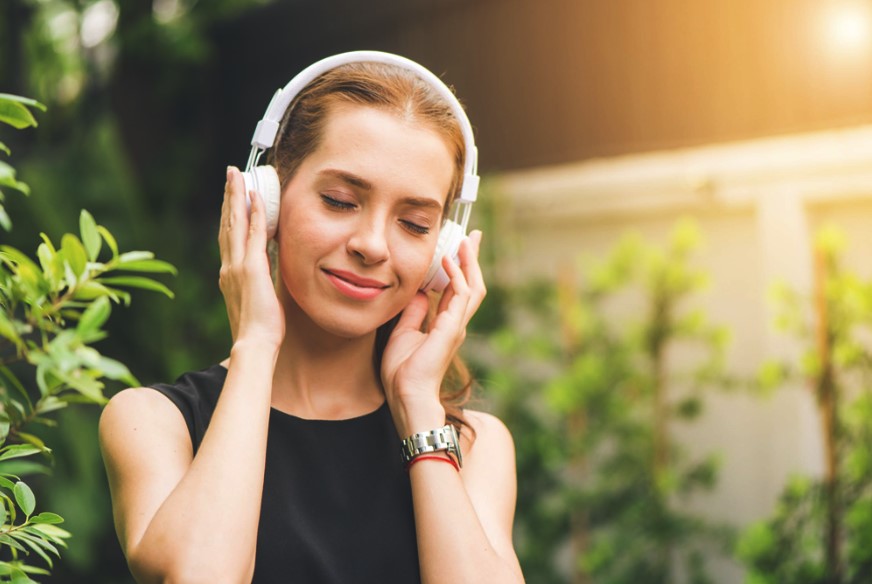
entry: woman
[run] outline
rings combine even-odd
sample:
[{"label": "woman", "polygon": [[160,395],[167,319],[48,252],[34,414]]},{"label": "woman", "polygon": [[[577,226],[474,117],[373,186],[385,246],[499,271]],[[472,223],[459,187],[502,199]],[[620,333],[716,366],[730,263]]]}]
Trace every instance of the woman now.
[{"label": "woman", "polygon": [[[254,191],[246,192],[240,170],[228,168],[219,238],[222,263],[219,283],[226,302],[233,340],[229,358],[219,365],[183,376],[173,384],[128,389],[113,397],[101,417],[100,436],[110,484],[117,532],[131,570],[138,582],[431,582],[507,583],[524,581],[510,540],[516,492],[513,442],[506,428],[493,416],[461,408],[469,395],[469,381],[455,360],[466,326],[486,293],[477,259],[481,233],[474,232],[460,244],[456,263],[447,255],[441,263],[449,282],[443,294],[432,294],[436,312],[428,319],[429,296],[419,290],[427,277],[445,214],[462,189],[468,152],[456,111],[430,80],[388,60],[355,62],[330,69],[305,86],[288,109],[270,154],[277,173],[281,196],[273,282],[267,248],[267,208]],[[454,427],[460,430],[459,449],[453,446]]]}]

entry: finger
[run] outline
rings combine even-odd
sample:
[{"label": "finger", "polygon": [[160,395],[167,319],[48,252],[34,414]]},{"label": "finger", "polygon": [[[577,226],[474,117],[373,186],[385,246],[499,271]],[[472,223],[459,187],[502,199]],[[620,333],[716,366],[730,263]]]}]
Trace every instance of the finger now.
[{"label": "finger", "polygon": [[219,251],[222,264],[226,266],[229,261],[229,243],[227,238],[229,230],[224,227],[229,220],[229,196],[231,184],[231,167],[227,166],[226,178],[219,222],[218,235]]},{"label": "finger", "polygon": [[231,174],[228,213],[224,227],[227,231],[231,264],[240,261],[244,256],[246,242],[248,238],[248,219],[245,200],[245,188],[242,176],[238,169],[231,167]]},{"label": "finger", "polygon": [[452,258],[445,256],[442,261],[442,265],[449,277],[449,282],[450,290],[447,290],[440,303],[441,310],[437,313],[437,318],[434,324],[438,328],[441,318],[444,322],[446,315],[459,323],[464,323],[464,318],[469,299],[469,290],[463,273],[459,266]]},{"label": "finger", "polygon": [[266,227],[266,216],[265,205],[259,194],[252,189],[248,194],[250,202],[251,213],[249,219],[249,224],[246,253],[251,257],[255,257],[255,254],[265,252],[267,242]]},{"label": "finger", "polygon": [[451,299],[455,296],[454,288],[449,285],[445,289],[441,298],[438,305],[436,313],[437,315],[445,311],[450,303]]},{"label": "finger", "polygon": [[478,259],[482,234],[480,230],[475,230],[470,235],[468,239],[461,246],[459,253],[460,266],[465,276],[466,281],[470,289],[470,299],[467,318],[470,319],[481,304],[487,292],[480,264]]},{"label": "finger", "polygon": [[409,304],[403,311],[401,316],[395,328],[395,334],[406,330],[420,331],[422,325],[427,315],[429,304],[428,299],[425,293],[419,291]]}]

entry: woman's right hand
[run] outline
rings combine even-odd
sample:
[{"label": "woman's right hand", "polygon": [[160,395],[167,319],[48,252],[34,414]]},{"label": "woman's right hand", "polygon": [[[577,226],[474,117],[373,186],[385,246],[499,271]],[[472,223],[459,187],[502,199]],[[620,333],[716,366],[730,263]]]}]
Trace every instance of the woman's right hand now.
[{"label": "woman's right hand", "polygon": [[[261,197],[253,191],[246,193],[242,176],[237,168],[228,166],[218,239],[221,259],[219,286],[224,297],[234,343],[242,341],[256,341],[278,347],[283,338],[285,323],[283,311],[277,296],[271,276],[267,247],[266,213]],[[246,208],[246,196],[251,200],[251,212],[250,217]]]}]

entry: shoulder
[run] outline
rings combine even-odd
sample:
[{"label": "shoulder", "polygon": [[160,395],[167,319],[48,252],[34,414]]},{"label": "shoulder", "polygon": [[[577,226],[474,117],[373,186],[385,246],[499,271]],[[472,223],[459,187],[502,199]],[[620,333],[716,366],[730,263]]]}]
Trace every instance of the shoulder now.
[{"label": "shoulder", "polygon": [[513,485],[515,478],[515,451],[513,437],[504,423],[494,415],[480,411],[464,410],[464,417],[474,432],[474,436],[464,435],[461,440],[461,444],[464,460],[464,473],[468,481],[490,483],[510,481]]},{"label": "shoulder", "polygon": [[492,414],[473,410],[463,410],[466,420],[474,432],[474,439],[466,438],[467,448],[470,452],[479,446],[483,450],[489,450],[497,448],[503,448],[510,449],[514,454],[514,444],[512,436],[509,430],[501,420]]},{"label": "shoulder", "polygon": [[187,429],[183,416],[177,407],[163,394],[150,387],[137,387],[123,390],[112,397],[102,411],[99,424],[100,441],[105,447],[107,443],[122,441],[133,433],[146,434],[163,434],[168,437],[187,436]]}]

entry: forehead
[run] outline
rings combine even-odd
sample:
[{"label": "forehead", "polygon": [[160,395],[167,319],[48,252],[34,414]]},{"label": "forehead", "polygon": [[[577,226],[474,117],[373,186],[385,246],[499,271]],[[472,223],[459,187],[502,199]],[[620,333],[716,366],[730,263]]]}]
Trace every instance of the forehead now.
[{"label": "forehead", "polygon": [[390,191],[403,191],[404,195],[428,196],[444,203],[450,191],[455,170],[452,144],[438,129],[429,124],[377,107],[339,103],[330,107],[318,146],[309,158],[316,172],[325,168],[338,168],[362,177],[378,188]]}]

